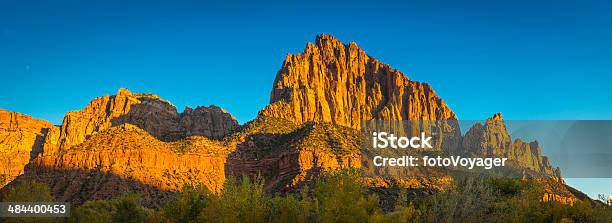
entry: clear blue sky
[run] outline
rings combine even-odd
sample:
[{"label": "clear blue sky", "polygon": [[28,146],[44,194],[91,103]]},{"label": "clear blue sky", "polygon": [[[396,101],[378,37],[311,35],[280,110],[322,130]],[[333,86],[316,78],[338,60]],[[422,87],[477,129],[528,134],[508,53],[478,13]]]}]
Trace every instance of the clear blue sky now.
[{"label": "clear blue sky", "polygon": [[612,119],[612,3],[608,1],[482,1],[373,2],[281,1],[265,3],[232,2],[148,1],[126,3],[121,1],[3,1],[0,5],[0,107],[60,123],[65,111],[81,109],[94,97],[115,93],[119,87],[127,87],[133,91],[155,93],[177,105],[180,112],[186,106],[216,104],[228,110],[242,123],[252,119],[268,102],[272,83],[286,53],[299,53],[318,33],[329,33],[346,42],[355,41],[371,55],[406,73],[411,79],[428,82],[462,119],[483,119],[497,112],[503,112],[506,119]]}]

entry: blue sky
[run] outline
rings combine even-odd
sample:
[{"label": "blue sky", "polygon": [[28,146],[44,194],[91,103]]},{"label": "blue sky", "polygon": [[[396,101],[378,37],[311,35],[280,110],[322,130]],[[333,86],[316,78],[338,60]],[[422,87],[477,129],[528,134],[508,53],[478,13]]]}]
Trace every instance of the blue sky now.
[{"label": "blue sky", "polygon": [[406,1],[388,2],[342,2],[286,1],[259,3],[218,1],[214,2],[166,1],[17,1],[0,3],[0,107],[60,123],[65,112],[82,108],[94,97],[115,93],[120,86],[136,92],[155,93],[177,105],[180,112],[186,106],[215,104],[228,110],[242,123],[251,120],[268,102],[272,83],[286,53],[297,53],[319,33],[329,33],[346,42],[355,41],[371,55],[406,73],[411,79],[428,82],[463,120],[482,119],[501,111],[506,119],[524,120],[539,119],[612,119],[612,3],[608,1],[516,1],[428,1],[424,3]]}]

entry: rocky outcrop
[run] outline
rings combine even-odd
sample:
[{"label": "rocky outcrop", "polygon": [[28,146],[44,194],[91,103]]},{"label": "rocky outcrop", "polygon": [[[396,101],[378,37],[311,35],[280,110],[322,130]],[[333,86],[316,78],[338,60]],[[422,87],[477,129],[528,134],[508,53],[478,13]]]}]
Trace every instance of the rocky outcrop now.
[{"label": "rocky outcrop", "polygon": [[29,161],[37,156],[42,150],[43,140],[47,132],[53,129],[58,128],[47,121],[36,119],[29,116],[0,109],[0,188],[24,172],[24,167]]},{"label": "rocky outcrop", "polygon": [[92,100],[83,110],[68,112],[64,118],[60,129],[50,132],[45,140],[45,151],[50,153],[76,145],[83,142],[88,138],[97,133],[111,127],[127,123],[135,125],[146,131],[155,137],[163,141],[173,141],[194,135],[219,138],[232,131],[240,125],[230,114],[215,106],[207,107],[188,108],[181,115],[172,104],[152,94],[135,94],[122,88],[113,96],[105,96]]},{"label": "rocky outcrop", "polygon": [[478,156],[493,157],[507,157],[510,162],[516,166],[538,174],[542,174],[546,176],[552,176],[556,178],[560,178],[560,170],[551,166],[547,157],[543,155],[539,143],[535,141],[528,143],[516,138],[512,143],[512,139],[505,126],[501,113],[497,113],[492,117],[487,119],[484,124],[477,123],[467,132],[463,139],[462,146],[465,152]]},{"label": "rocky outcrop", "polygon": [[182,135],[191,136],[206,136],[212,138],[219,139],[237,128],[239,125],[232,115],[221,108],[213,105],[209,106],[210,107],[199,106],[194,109],[187,107],[184,112],[180,114],[179,126],[183,131]]},{"label": "rocky outcrop", "polygon": [[455,120],[456,116],[442,99],[438,97],[430,85],[410,80],[402,73],[366,54],[356,43],[352,42],[346,45],[330,35],[318,35],[315,44],[309,43],[301,54],[287,56],[276,76],[270,98],[270,105],[261,111],[260,115],[285,118],[299,124],[309,121],[327,122],[350,127],[359,128],[363,120],[381,119],[388,120]]}]

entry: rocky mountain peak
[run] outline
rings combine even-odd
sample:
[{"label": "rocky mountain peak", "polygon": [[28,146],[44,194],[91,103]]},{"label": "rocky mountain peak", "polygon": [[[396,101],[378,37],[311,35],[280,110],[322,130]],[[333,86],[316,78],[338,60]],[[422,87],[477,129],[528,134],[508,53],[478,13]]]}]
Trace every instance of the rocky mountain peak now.
[{"label": "rocky mountain peak", "polygon": [[441,98],[440,99],[429,85],[410,80],[406,75],[371,57],[354,43],[344,44],[331,35],[322,34],[316,37],[315,44],[309,43],[301,54],[287,56],[275,79],[270,99],[270,105],[261,111],[259,115],[283,118],[299,124],[309,121],[322,122],[327,122],[359,129],[362,121],[375,119],[394,120],[456,120],[456,116]]}]

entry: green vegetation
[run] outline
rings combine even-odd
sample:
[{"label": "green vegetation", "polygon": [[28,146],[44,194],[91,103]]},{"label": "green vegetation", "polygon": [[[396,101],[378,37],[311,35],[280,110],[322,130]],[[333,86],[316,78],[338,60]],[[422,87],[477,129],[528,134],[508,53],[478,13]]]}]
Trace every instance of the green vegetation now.
[{"label": "green vegetation", "polygon": [[72,214],[68,221],[69,222],[92,222],[96,223],[111,222],[134,223],[143,222],[152,216],[153,211],[143,207],[141,203],[141,199],[139,195],[131,193],[129,193],[114,199],[106,200],[87,201],[79,207],[74,209]]},{"label": "green vegetation", "polygon": [[[128,194],[109,200],[88,201],[78,207],[73,208],[72,216],[67,219],[55,219],[55,221],[80,222],[261,222],[612,222],[612,209],[603,205],[596,205],[588,201],[579,201],[571,206],[554,202],[541,202],[543,185],[535,181],[477,176],[456,177],[452,189],[427,196],[409,197],[406,189],[394,194],[395,205],[386,214],[381,207],[381,202],[376,194],[370,192],[363,185],[357,172],[348,170],[330,174],[320,178],[309,187],[305,186],[300,192],[281,195],[267,193],[260,178],[228,179],[222,192],[217,194],[209,191],[204,187],[187,185],[176,197],[157,210],[149,209],[142,206],[140,197],[136,194]],[[25,182],[9,188],[3,199],[26,201],[51,200],[49,188],[43,184],[32,182]]]}]

